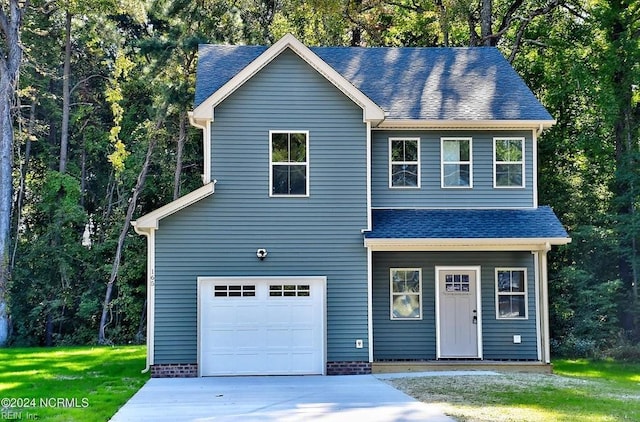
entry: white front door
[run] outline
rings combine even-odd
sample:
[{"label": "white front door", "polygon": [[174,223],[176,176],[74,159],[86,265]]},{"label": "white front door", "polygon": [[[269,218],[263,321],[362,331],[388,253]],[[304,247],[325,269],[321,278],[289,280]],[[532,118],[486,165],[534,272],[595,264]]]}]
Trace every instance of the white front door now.
[{"label": "white front door", "polygon": [[437,332],[437,358],[482,358],[481,335],[481,320],[479,286],[480,267],[436,267],[436,284],[437,300],[436,304]]},{"label": "white front door", "polygon": [[224,375],[269,375],[324,374],[324,325],[325,277],[276,278],[198,278],[199,314],[199,366],[201,376]]}]

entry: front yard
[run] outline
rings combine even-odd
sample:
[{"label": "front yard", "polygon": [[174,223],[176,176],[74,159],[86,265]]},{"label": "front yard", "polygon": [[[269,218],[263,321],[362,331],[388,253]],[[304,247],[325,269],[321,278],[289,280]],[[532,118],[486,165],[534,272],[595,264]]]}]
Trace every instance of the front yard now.
[{"label": "front yard", "polygon": [[0,421],[10,420],[83,421],[106,421],[142,386],[150,375],[140,373],[145,366],[146,346],[128,346],[126,347],[68,347],[46,348],[14,348],[0,349],[0,404],[1,408]]},{"label": "front yard", "polygon": [[554,375],[528,374],[504,374],[488,376],[431,377],[398,379],[391,381],[393,385],[410,395],[424,402],[438,403],[448,415],[465,422],[482,422],[585,421],[589,422],[640,421],[640,364],[625,364],[621,363],[559,360],[554,362]]},{"label": "front yard", "polygon": [[[398,379],[391,381],[393,385],[420,400],[440,404],[445,412],[460,421],[481,422],[576,421],[599,422],[640,420],[640,364],[560,360],[554,362],[555,375],[525,374],[506,374],[482,376],[431,377]],[[85,347],[0,349],[0,388],[1,420],[94,421],[107,421],[142,385],[150,376],[139,372],[144,368],[146,347],[142,346],[122,347]]]}]

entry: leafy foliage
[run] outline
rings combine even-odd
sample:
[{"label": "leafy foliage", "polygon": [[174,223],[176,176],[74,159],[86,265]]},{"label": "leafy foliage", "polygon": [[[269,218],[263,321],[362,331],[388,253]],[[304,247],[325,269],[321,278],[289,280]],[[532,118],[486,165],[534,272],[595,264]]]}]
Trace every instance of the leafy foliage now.
[{"label": "leafy foliage", "polygon": [[[37,0],[25,16],[22,38],[25,54],[16,111],[12,264],[12,280],[8,293],[13,325],[13,342],[23,344],[89,343],[95,341],[102,297],[109,276],[130,197],[150,139],[157,143],[144,189],[135,207],[138,214],[146,213],[197,187],[202,173],[201,133],[187,124],[187,113],[192,106],[197,48],[199,43],[269,44],[290,32],[309,45],[395,46],[496,46],[506,55],[558,122],[538,143],[539,202],[551,204],[571,232],[574,242],[550,254],[551,327],[556,352],[591,355],[637,344],[640,339],[640,306],[638,302],[640,217],[637,210],[640,205],[640,48],[638,4],[627,0],[596,0],[589,3],[561,0],[471,2],[466,0],[309,0],[154,0],[45,2]],[[113,300],[109,304],[108,334],[113,343],[144,340],[145,278],[145,240],[131,233],[125,239]],[[63,113],[63,62],[66,12],[72,13],[68,165],[64,174],[52,170],[58,168]]]}]

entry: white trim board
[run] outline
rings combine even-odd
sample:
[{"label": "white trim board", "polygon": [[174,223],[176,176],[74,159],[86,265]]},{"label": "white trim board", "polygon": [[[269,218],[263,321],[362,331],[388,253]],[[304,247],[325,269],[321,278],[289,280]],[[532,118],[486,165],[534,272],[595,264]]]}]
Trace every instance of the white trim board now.
[{"label": "white trim board", "polygon": [[145,215],[140,217],[135,221],[131,223],[138,234],[142,234],[150,229],[158,229],[160,220],[179,211],[180,210],[189,206],[214,193],[214,189],[216,181],[214,181],[207,184],[186,195],[159,208]]},{"label": "white trim board", "polygon": [[477,239],[473,238],[467,239],[462,238],[444,239],[407,239],[398,238],[394,239],[364,239],[364,246],[374,251],[503,251],[507,250],[512,251],[528,251],[545,250],[548,245],[563,245],[571,242],[571,238],[487,238]]}]

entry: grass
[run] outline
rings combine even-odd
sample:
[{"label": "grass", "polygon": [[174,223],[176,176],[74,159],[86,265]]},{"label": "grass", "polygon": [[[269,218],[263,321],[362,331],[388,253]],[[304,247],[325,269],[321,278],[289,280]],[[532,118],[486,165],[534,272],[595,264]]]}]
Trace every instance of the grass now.
[{"label": "grass", "polygon": [[12,348],[0,349],[0,404],[1,408],[0,421],[9,420],[84,421],[107,421],[149,378],[149,374],[140,374],[145,365],[146,348],[142,346],[126,346],[124,347],[71,347],[49,348]]},{"label": "grass", "polygon": [[503,374],[492,376],[430,377],[392,380],[393,385],[421,401],[440,404],[445,413],[459,421],[472,422],[488,422],[579,421],[594,422],[627,421],[640,421],[640,364],[627,364],[608,361],[562,360],[554,362],[554,375],[532,374]]}]

